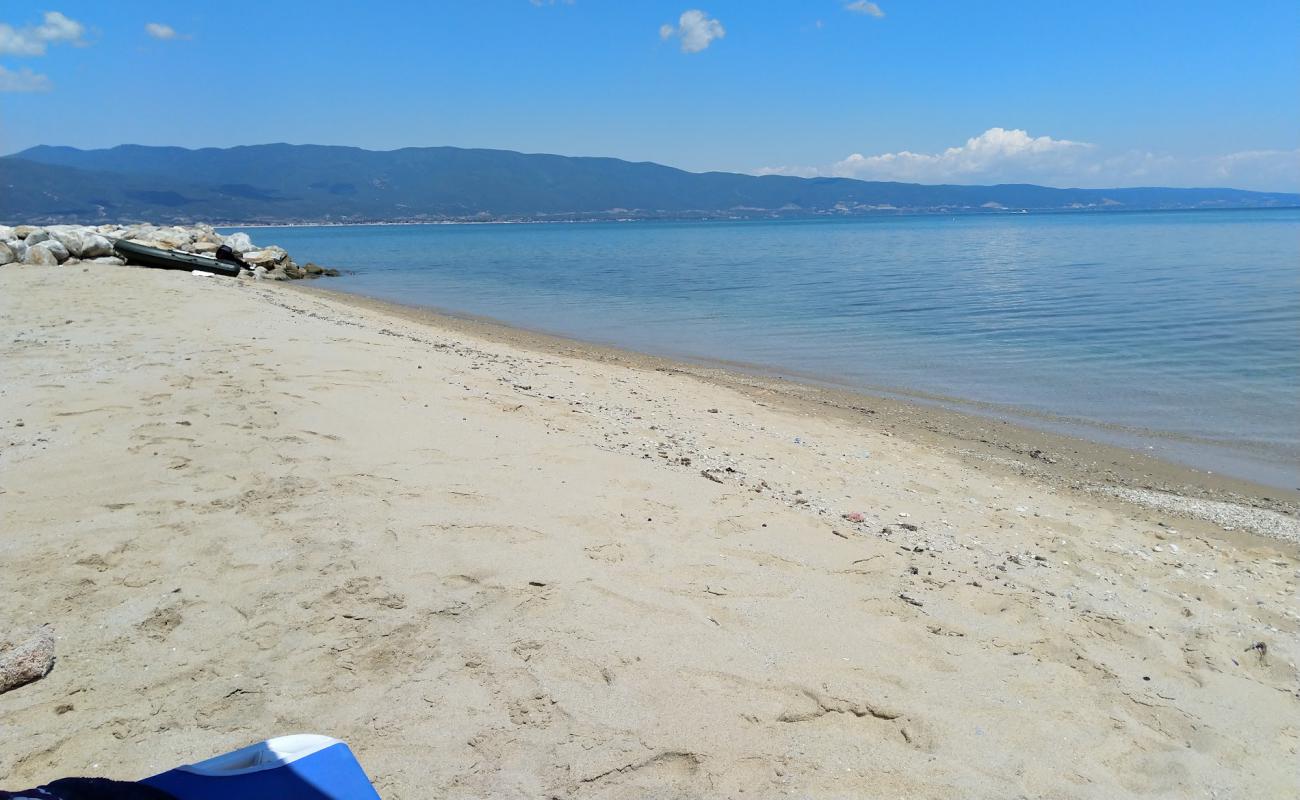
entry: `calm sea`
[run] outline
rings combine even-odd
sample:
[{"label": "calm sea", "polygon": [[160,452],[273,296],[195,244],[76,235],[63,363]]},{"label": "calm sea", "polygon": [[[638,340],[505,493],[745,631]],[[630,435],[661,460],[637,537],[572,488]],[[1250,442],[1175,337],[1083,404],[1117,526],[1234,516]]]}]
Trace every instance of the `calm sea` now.
[{"label": "calm sea", "polygon": [[876,218],[816,221],[385,226],[278,228],[253,231],[255,242],[282,244],[300,263],[310,260],[350,272],[322,285],[386,300],[496,318],[509,324],[668,356],[740,362],[766,372],[913,397],[1148,451],[1201,468],[1287,487],[1300,487],[1300,210],[1257,211]]}]

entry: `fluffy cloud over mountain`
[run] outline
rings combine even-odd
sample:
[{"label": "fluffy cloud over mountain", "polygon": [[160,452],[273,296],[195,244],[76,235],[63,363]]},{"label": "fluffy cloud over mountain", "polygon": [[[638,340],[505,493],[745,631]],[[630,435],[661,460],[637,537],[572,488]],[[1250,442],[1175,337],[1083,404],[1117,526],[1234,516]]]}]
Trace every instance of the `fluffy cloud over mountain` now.
[{"label": "fluffy cloud over mountain", "polygon": [[903,151],[866,155],[856,152],[830,165],[765,167],[755,173],[846,177],[867,180],[962,184],[1033,183],[1056,186],[1101,187],[1146,185],[1215,186],[1270,190],[1293,190],[1300,186],[1300,150],[1257,150],[1190,158],[1143,151],[1111,152],[1095,144],[1048,136],[1032,136],[1024,130],[995,127],[967,140],[964,144],[933,153]]}]

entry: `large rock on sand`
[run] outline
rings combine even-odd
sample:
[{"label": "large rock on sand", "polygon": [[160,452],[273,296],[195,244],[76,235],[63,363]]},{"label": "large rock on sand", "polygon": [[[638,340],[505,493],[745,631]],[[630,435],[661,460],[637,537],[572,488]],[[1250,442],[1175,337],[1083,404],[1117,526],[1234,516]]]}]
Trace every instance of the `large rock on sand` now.
[{"label": "large rock on sand", "polygon": [[0,242],[18,238],[14,228],[6,225],[0,225]]},{"label": "large rock on sand", "polygon": [[84,229],[73,226],[51,226],[45,230],[52,239],[61,243],[72,256],[79,256],[83,246],[85,237]]},{"label": "large rock on sand", "polygon": [[158,229],[151,235],[153,240],[159,242],[167,249],[180,249],[190,244],[196,239],[193,231],[177,227]]},{"label": "large rock on sand", "polygon": [[200,224],[194,227],[195,235],[194,243],[211,243],[219,246],[224,243],[224,237],[213,229],[210,225],[204,224]]},{"label": "large rock on sand", "polygon": [[[50,233],[44,229],[36,229],[28,232],[23,240],[30,246],[51,239]],[[20,226],[20,229],[25,226]]]},{"label": "large rock on sand", "polygon": [[113,244],[105,237],[98,234],[89,234],[86,238],[86,243],[79,257],[85,259],[108,256],[112,255],[114,251]]},{"label": "large rock on sand", "polygon": [[242,232],[238,232],[224,237],[224,243],[237,253],[242,254],[255,250],[255,248],[248,234]]},{"label": "large rock on sand", "polygon": [[30,234],[43,229],[38,226],[20,225],[14,228],[14,235],[20,239],[26,239]]},{"label": "large rock on sand", "polygon": [[0,242],[0,266],[12,263],[18,260],[13,251],[7,244]]},{"label": "large rock on sand", "polygon": [[29,248],[22,262],[23,264],[33,266],[57,266],[58,260],[52,251],[47,247],[38,244]]},{"label": "large rock on sand", "polygon": [[142,223],[127,227],[121,233],[119,237],[131,240],[143,241],[152,240],[155,233],[158,229],[157,226]]},{"label": "large rock on sand", "polygon": [[32,246],[33,249],[40,248],[48,249],[54,256],[59,264],[66,261],[71,257],[71,253],[61,242],[56,239],[51,238]]},{"label": "large rock on sand", "polygon": [[111,255],[113,251],[111,243],[104,237],[89,229],[69,226],[48,228],[49,233],[66,248],[72,257],[79,258],[90,258]]}]

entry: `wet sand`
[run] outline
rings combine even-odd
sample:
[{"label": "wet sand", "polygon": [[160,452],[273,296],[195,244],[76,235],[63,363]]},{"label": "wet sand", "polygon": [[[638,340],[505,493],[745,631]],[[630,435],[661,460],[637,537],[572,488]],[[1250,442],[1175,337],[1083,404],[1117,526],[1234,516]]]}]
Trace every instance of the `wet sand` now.
[{"label": "wet sand", "polygon": [[46,679],[0,696],[0,773],[15,786],[83,772],[134,778],[284,732],[321,732],[348,740],[385,797],[955,797],[1284,797],[1300,780],[1296,496],[1186,470],[1125,452],[936,409],[678,363],[294,288],[133,269],[0,269],[0,326],[6,378],[0,389],[0,464],[6,625],[54,625],[60,661]]}]

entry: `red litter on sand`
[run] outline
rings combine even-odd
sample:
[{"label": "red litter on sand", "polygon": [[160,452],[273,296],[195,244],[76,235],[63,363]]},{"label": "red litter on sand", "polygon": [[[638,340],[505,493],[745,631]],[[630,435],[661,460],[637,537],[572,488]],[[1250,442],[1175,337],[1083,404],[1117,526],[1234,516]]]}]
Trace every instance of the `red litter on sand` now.
[{"label": "red litter on sand", "polygon": [[860,523],[865,521],[865,518],[863,514],[859,512],[850,512],[842,515],[845,520],[856,523]]}]

